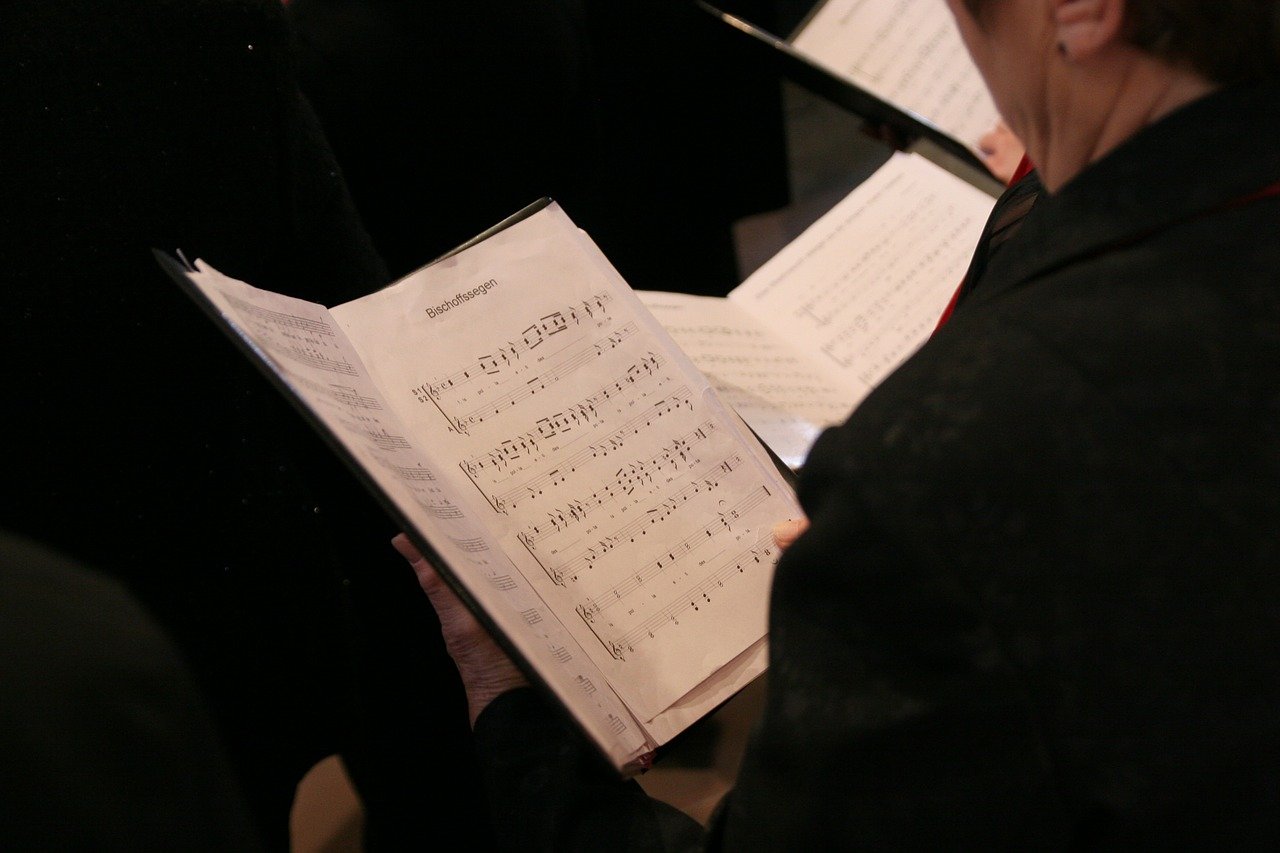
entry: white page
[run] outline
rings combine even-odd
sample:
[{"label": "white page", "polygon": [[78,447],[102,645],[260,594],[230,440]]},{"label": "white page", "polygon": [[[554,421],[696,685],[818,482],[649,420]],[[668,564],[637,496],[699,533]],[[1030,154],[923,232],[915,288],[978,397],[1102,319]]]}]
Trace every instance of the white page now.
[{"label": "white page", "polygon": [[999,114],[982,77],[965,48],[954,19],[943,0],[828,0],[791,40],[792,46],[811,60],[891,104],[942,130],[978,154],[978,139],[997,125]]},{"label": "white page", "polygon": [[326,307],[254,288],[198,263],[199,272],[188,276],[296,394],[357,459],[366,472],[428,538],[466,586],[527,659],[537,662],[546,683],[576,712],[585,728],[620,767],[649,750],[644,730],[608,688],[606,678],[552,614],[463,504],[451,499],[452,489],[442,488],[442,478],[422,452],[424,446],[402,424],[372,380],[364,364]]},{"label": "white page", "polygon": [[897,154],[730,293],[727,299],[647,291],[638,295],[743,418],[789,467],[799,467],[820,430],[842,422],[869,391],[928,339],[962,278],[995,199],[918,155]]},{"label": "white page", "polygon": [[850,389],[857,403],[928,339],[964,275],[995,199],[919,155],[899,153],[730,293],[729,298],[780,337],[795,342]]},{"label": "white page", "polygon": [[769,535],[773,524],[800,511],[763,449],[747,439],[740,425],[595,247],[554,204],[474,247],[418,272],[388,289],[332,309],[410,434],[431,437],[430,454],[454,493],[470,495],[484,522],[541,599],[563,615],[566,628],[640,720],[647,722],[682,699],[708,677],[764,638],[769,584],[776,553]]},{"label": "white page", "polygon": [[798,470],[821,428],[843,421],[855,403],[854,388],[782,337],[773,332],[732,301],[724,298],[641,290],[637,294],[723,397],[787,466]]}]

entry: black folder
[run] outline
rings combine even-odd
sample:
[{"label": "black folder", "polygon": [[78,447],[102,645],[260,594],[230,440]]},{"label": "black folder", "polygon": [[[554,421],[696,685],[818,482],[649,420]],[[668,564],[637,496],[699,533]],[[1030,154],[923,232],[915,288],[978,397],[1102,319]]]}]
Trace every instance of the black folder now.
[{"label": "black folder", "polygon": [[888,126],[907,143],[920,138],[928,139],[944,151],[985,172],[986,168],[968,146],[931,122],[928,118],[906,110],[861,87],[854,81],[825,67],[795,47],[794,40],[827,0],[799,4],[807,7],[798,23],[785,37],[747,19],[734,10],[733,0],[693,0],[699,7],[760,45],[765,61],[773,62],[784,77],[862,118],[871,124]]}]

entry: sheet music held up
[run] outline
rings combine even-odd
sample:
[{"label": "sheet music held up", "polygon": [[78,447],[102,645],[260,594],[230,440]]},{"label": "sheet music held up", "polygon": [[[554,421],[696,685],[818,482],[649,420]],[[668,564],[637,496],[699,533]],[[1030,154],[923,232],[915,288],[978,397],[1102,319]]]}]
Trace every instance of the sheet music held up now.
[{"label": "sheet music held up", "polygon": [[328,431],[437,554],[487,617],[619,766],[669,739],[763,671],[767,595],[777,554],[769,534],[774,523],[800,513],[788,486],[760,447],[588,239],[553,204],[464,251],[425,268],[384,290],[331,309],[253,288],[205,268],[187,277]]},{"label": "sheet music held up", "polygon": [[927,339],[964,273],[994,199],[918,155],[898,154],[724,298],[640,291],[642,300],[742,417],[787,464],[798,468],[820,429],[842,421],[859,401]]},{"label": "sheet music held up", "polygon": [[842,75],[869,92],[947,133],[977,154],[979,138],[994,127],[1000,117],[984,81],[965,48],[954,20],[942,0],[826,0],[791,39],[793,48],[838,75]]}]

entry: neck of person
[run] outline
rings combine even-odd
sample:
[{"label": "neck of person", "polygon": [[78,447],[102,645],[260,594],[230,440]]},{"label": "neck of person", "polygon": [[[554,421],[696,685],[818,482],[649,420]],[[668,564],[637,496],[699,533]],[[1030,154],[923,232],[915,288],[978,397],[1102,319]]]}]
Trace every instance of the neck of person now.
[{"label": "neck of person", "polygon": [[1139,131],[1215,90],[1218,86],[1193,70],[1173,67],[1140,51],[1129,49],[1110,61],[1076,69],[1059,89],[1059,104],[1047,112],[1041,133],[1031,135],[1027,147],[1047,192],[1056,192],[1092,163],[1098,161]]}]

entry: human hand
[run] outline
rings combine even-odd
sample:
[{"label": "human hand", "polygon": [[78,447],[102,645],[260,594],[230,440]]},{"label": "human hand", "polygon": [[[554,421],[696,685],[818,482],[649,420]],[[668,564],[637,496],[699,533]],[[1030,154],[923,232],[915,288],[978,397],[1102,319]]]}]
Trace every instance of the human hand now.
[{"label": "human hand", "polygon": [[1010,182],[1025,153],[1025,148],[1022,142],[1001,119],[996,126],[979,140],[982,161],[991,173],[1006,185]]},{"label": "human hand", "polygon": [[410,564],[439,618],[446,647],[460,673],[468,703],[470,721],[473,727],[483,709],[500,695],[512,689],[528,685],[528,681],[453,590],[439,575],[404,533],[399,533],[392,540],[392,545]]},{"label": "human hand", "polygon": [[789,547],[809,526],[809,522],[806,518],[788,520],[777,524],[772,528],[773,541],[780,551]]}]

